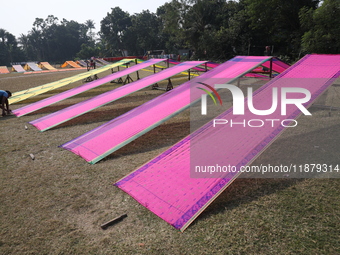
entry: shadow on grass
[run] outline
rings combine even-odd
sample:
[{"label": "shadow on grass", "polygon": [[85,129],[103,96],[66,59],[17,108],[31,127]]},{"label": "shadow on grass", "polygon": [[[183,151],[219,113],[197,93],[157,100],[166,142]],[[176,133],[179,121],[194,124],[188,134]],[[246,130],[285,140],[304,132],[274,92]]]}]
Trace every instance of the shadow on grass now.
[{"label": "shadow on grass", "polygon": [[79,125],[87,125],[93,123],[101,122],[105,121],[109,121],[131,110],[136,107],[125,107],[127,108],[111,109],[110,109],[92,112],[88,112],[75,118],[65,122],[51,129],[51,130],[56,129],[62,128],[75,127]]},{"label": "shadow on grass", "polygon": [[[322,128],[317,130],[280,140],[280,143],[273,143],[269,149],[275,153],[276,157],[268,156],[266,158],[262,157],[265,161],[264,163],[270,164],[274,159],[277,164],[291,164],[292,160],[296,164],[317,163],[325,160],[331,163],[336,164],[334,160],[337,160],[332,153],[320,153],[317,149],[319,148],[324,152],[326,147],[334,153],[338,153],[340,159],[340,152],[336,149],[338,145],[337,139],[333,139],[331,135],[338,133],[338,126],[334,125],[334,126]],[[162,124],[110,155],[107,159],[134,154],[141,153],[170,146],[182,139],[190,133],[190,121],[185,121],[185,122],[166,124]],[[305,157],[296,153],[296,151],[303,152],[313,156],[313,162],[305,162]],[[306,139],[314,142],[315,146],[306,148],[305,143]],[[286,148],[290,148],[289,153],[285,152],[283,155],[280,151],[282,147]],[[313,113],[321,110],[319,109],[313,109]],[[327,160],[327,154],[330,156]]]},{"label": "shadow on grass", "polygon": [[64,104],[60,105],[48,106],[38,110],[27,115],[33,115],[44,114],[48,114],[53,113],[66,108],[71,106],[74,104]]},{"label": "shadow on grass", "polygon": [[147,152],[166,147],[170,147],[182,139],[189,134],[190,128],[190,124],[189,120],[184,122],[167,123],[159,126],[150,131],[111,154],[102,160],[109,160],[120,157]]},{"label": "shadow on grass", "polygon": [[198,216],[197,220],[192,223],[192,226],[196,224],[200,219],[210,218],[212,215],[216,215],[224,212],[233,210],[233,209],[261,198],[277,192],[283,190],[295,185],[300,182],[304,181],[304,179],[262,179],[237,179],[220,195],[207,208]]},{"label": "shadow on grass", "polygon": [[0,121],[2,120],[13,119],[11,118],[16,118],[16,116],[12,114],[11,115],[1,116],[0,114]]}]

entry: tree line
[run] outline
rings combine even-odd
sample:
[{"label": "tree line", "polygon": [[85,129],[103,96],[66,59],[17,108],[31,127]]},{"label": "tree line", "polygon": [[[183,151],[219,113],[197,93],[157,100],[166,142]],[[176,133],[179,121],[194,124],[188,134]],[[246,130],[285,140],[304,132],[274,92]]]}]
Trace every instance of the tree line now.
[{"label": "tree line", "polygon": [[218,61],[226,60],[236,55],[255,55],[272,54],[280,57],[289,62],[297,59],[308,53],[340,54],[340,0],[242,0],[236,1],[214,0],[173,0],[159,7],[155,13],[144,11],[131,15],[118,7],[112,8],[100,22],[100,30],[96,35],[93,31],[95,25],[91,18],[82,24],[72,20],[60,20],[50,14],[46,19],[36,18],[32,28],[27,34],[21,34],[19,38],[0,28],[0,65],[8,65],[13,62],[34,61],[48,61],[52,63],[56,63],[71,59],[87,59],[93,56],[121,56],[125,50],[131,55],[143,55],[150,50],[163,50],[168,54],[177,54],[179,50],[185,49],[189,51],[192,59],[208,59]]}]

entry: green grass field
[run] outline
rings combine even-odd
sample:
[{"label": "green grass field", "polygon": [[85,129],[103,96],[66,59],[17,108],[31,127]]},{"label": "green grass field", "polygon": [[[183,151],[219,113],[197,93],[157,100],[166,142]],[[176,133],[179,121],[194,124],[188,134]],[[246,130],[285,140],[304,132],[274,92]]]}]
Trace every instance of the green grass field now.
[{"label": "green grass field", "polygon": [[[165,92],[147,88],[67,122],[46,132],[40,132],[27,122],[109,90],[116,88],[121,84],[110,83],[20,118],[13,116],[0,117],[0,254],[309,254],[340,254],[340,179],[259,179],[239,178],[233,183],[182,233],[163,221],[112,184],[168,148],[190,133],[190,114],[187,110],[168,121],[94,165],[90,165],[82,158],[58,146]],[[313,117],[303,116],[298,119],[299,126],[286,130],[252,165],[267,164],[278,165],[314,163],[340,164],[340,112],[310,107]],[[76,74],[79,71],[31,75],[9,74],[0,76],[0,89],[16,91],[50,82]],[[324,105],[340,106],[340,87],[333,87],[319,100]],[[78,82],[10,106],[14,109],[82,84]],[[100,229],[101,224],[125,213],[129,216],[121,222],[104,230]],[[185,77],[172,80],[175,85],[183,84]],[[36,156],[33,161],[29,154]],[[167,86],[165,81],[159,86]],[[150,75],[146,72],[140,75]]]}]

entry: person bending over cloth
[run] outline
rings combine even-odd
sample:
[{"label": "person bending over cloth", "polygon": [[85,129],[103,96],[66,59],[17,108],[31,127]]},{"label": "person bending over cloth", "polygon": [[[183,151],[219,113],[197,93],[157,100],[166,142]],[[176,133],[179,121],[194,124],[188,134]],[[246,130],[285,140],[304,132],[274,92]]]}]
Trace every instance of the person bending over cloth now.
[{"label": "person bending over cloth", "polygon": [[9,108],[8,103],[8,98],[12,96],[12,93],[9,91],[0,90],[0,107],[2,110],[2,116],[6,116],[6,111],[8,115],[9,113],[10,115],[11,111]]}]

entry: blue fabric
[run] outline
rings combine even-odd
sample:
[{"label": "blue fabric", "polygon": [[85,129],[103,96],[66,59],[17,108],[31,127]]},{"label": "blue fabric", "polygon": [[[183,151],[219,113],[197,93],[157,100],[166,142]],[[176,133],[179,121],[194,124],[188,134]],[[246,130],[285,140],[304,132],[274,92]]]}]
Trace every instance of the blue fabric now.
[{"label": "blue fabric", "polygon": [[8,93],[6,91],[2,90],[0,90],[0,97],[5,96],[7,99],[9,97]]}]

